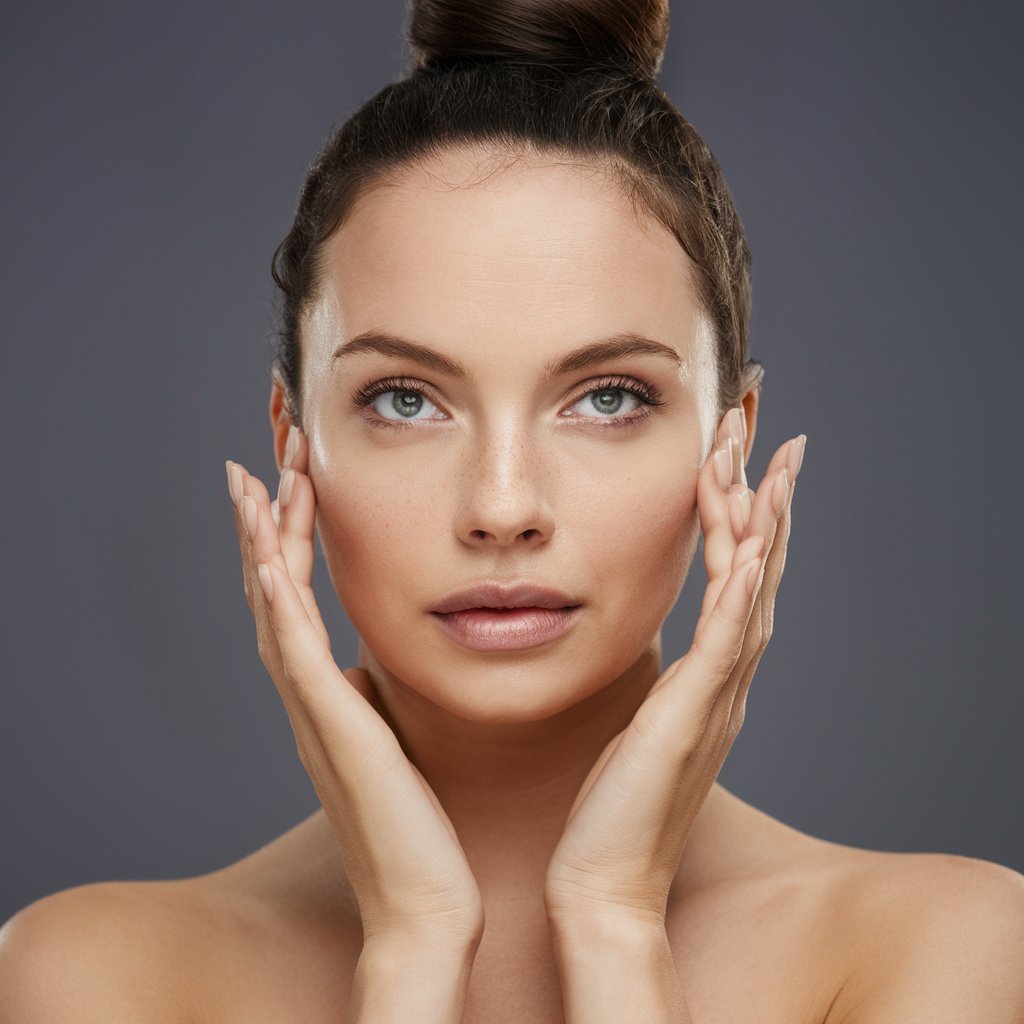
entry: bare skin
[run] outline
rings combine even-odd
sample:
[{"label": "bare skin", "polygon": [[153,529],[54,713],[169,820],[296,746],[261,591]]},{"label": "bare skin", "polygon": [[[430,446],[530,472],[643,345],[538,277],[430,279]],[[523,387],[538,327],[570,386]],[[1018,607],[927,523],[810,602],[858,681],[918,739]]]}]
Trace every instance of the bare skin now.
[{"label": "bare skin", "polygon": [[[912,978],[934,972],[993,972],[995,985],[1006,985],[1004,963],[1019,945],[1024,880],[1009,868],[976,859],[942,854],[895,854],[852,848],[807,836],[769,817],[716,784],[697,820],[680,864],[678,893],[669,909],[668,928],[692,1017],[703,1024],[749,1020],[775,1024],[834,1024],[887,1019],[858,1013],[874,1005],[896,964]],[[9,1018],[12,1024],[68,1019],[179,1024],[277,1024],[298,1019],[335,1024],[348,1000],[362,935],[330,825],[321,810],[248,857],[204,876],[167,882],[98,883],[65,890],[29,905],[0,932],[0,949],[18,949],[30,968],[15,979],[33,984],[32,1003],[54,1014]],[[475,962],[463,1021],[467,1024],[562,1024],[562,1003],[539,894],[522,892],[516,900],[488,906],[488,930]],[[927,961],[923,966],[904,966],[917,949]],[[947,1004],[951,995],[936,983],[936,991]],[[1016,1018],[992,1016],[1000,1024]]]},{"label": "bare skin", "polygon": [[[692,832],[678,872],[678,889],[668,913],[669,933],[693,1018],[700,1021],[757,1019],[769,1022],[823,1021],[848,969],[848,936],[838,931],[843,893],[883,855],[823,842],[790,829],[747,804],[716,784]],[[218,969],[216,985],[235,978],[232,1015],[261,1022],[266,1004],[280,1005],[295,982],[293,960],[281,961],[279,976],[267,976],[264,958],[286,942],[315,980],[308,989],[322,994],[321,1019],[330,1021],[340,1001],[346,1001],[360,946],[359,916],[353,913],[330,828],[321,811],[248,859],[193,883],[192,897],[236,907],[251,900],[267,910],[265,926],[253,941],[265,954],[250,948],[230,970]],[[543,1024],[563,1021],[562,999],[541,893],[524,889],[494,895],[487,903],[487,929],[474,963],[464,1022],[536,1021]],[[341,920],[347,924],[328,937]]]},{"label": "bare skin", "polygon": [[[317,534],[339,598],[361,637],[358,666],[372,677],[389,725],[450,818],[481,899],[487,926],[472,966],[464,1022],[562,1022],[562,992],[545,908],[544,875],[579,788],[609,741],[628,725],[663,669],[661,626],[687,577],[699,534],[698,479],[722,425],[716,405],[713,347],[685,254],[670,232],[637,222],[634,210],[600,175],[545,159],[479,177],[480,154],[455,152],[366,195],[328,246],[324,283],[303,330],[303,482],[307,499],[315,488]],[[692,1020],[871,1024],[911,1018],[1011,1024],[1018,996],[1006,950],[1024,945],[1024,878],[1004,867],[966,858],[862,851],[806,836],[751,807],[714,783],[692,821],[668,893],[665,926]],[[89,885],[38,901],[0,931],[0,1018],[20,1021],[11,1008],[73,999],[76,1020],[338,1021],[347,1004],[364,931],[333,823],[321,810],[268,846],[221,870],[183,881]],[[537,578],[571,592],[587,609],[579,625],[533,662],[483,659],[448,640],[425,612],[441,597],[493,573]],[[395,376],[427,382],[426,418],[399,431],[371,424],[350,399],[358,385]],[[666,402],[636,426],[608,428],[579,385],[610,374],[654,381]],[[628,330],[663,340],[680,359],[630,354],[551,383],[542,372],[548,360],[590,339]],[[338,343],[373,329],[419,338],[470,369],[471,384],[375,350],[335,360]],[[281,469],[291,420],[275,384],[269,409],[277,465]],[[743,463],[755,442],[758,394],[743,396]],[[960,994],[981,1017],[944,1016]],[[1003,1016],[981,1001],[980,978],[999,1001]],[[966,964],[975,988],[959,984]],[[554,417],[572,407],[580,420]],[[370,407],[387,412],[384,393]]]}]

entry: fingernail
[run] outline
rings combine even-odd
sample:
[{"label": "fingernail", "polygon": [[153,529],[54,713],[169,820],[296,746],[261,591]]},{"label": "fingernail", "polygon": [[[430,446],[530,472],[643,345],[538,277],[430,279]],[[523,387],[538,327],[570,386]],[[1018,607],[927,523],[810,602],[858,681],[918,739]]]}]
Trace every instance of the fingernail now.
[{"label": "fingernail", "polygon": [[243,518],[248,538],[251,542],[255,534],[257,526],[257,508],[256,501],[249,495],[245,495],[242,502]]},{"label": "fingernail", "polygon": [[778,475],[772,489],[772,503],[775,514],[777,518],[781,515],[784,508],[789,489],[789,480],[786,468],[783,468]]},{"label": "fingernail", "polygon": [[743,538],[750,520],[751,508],[750,493],[748,489],[732,492],[729,499],[729,509],[730,523],[737,541]]},{"label": "fingernail", "polygon": [[761,566],[761,560],[758,558],[750,563],[750,568],[747,572],[745,584],[745,588],[748,598],[752,597],[757,584]]},{"label": "fingernail", "polygon": [[732,445],[732,439],[728,438],[725,443],[717,447],[713,455],[715,477],[722,492],[727,492],[732,480],[732,459],[731,455]]},{"label": "fingernail", "polygon": [[229,488],[234,504],[238,507],[242,497],[243,491],[243,486],[242,471],[238,465],[230,461],[228,470]]},{"label": "fingernail", "polygon": [[289,432],[283,459],[284,468],[290,466],[298,445],[298,428],[294,424],[289,427]]},{"label": "fingernail", "polygon": [[730,420],[729,429],[730,434],[734,437],[742,448],[744,431],[744,419],[740,407],[733,407],[729,413]]},{"label": "fingernail", "polygon": [[806,434],[801,434],[790,443],[790,449],[787,464],[790,477],[794,482],[802,465],[806,442]]},{"label": "fingernail", "polygon": [[279,488],[279,498],[278,496],[279,507],[283,509],[288,505],[292,493],[295,471],[290,467],[285,469],[281,477]]}]

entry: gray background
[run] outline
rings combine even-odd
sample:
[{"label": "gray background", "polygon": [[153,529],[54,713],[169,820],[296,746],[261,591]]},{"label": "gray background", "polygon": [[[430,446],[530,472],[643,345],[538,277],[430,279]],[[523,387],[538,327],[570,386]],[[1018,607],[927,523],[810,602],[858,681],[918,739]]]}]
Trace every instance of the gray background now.
[{"label": "gray background", "polygon": [[[35,898],[81,882],[182,877],[222,866],[270,840],[317,808],[276,691],[260,661],[244,597],[222,461],[231,456],[276,483],[266,410],[273,299],[268,260],[289,225],[305,169],[329,128],[404,70],[403,3],[172,4],[20,5],[2,18],[4,434],[9,451],[2,503],[3,685],[0,694],[0,921]],[[1024,365],[1019,324],[1021,13],[1010,4],[693,2],[676,4],[661,83],[714,149],[731,185],[755,255],[752,351],[768,368],[751,481],[776,443],[803,430],[809,438],[775,633],[750,695],[746,724],[719,777],[728,789],[793,826],[832,840],[879,849],[954,852],[1024,868],[1020,557],[1017,391]],[[693,576],[666,628],[666,664],[691,638],[703,577],[699,552]],[[343,665],[355,663],[355,640],[320,562],[317,589]]]}]

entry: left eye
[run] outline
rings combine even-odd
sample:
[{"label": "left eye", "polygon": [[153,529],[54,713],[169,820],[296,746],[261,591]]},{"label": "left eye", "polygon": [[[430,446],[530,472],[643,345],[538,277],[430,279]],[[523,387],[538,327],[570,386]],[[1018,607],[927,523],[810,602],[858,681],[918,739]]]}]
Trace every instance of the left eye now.
[{"label": "left eye", "polygon": [[[601,416],[606,418],[620,412],[624,402],[633,401],[633,408],[627,408],[626,412],[631,412],[645,404],[644,399],[637,393],[622,387],[602,387],[589,392],[576,402],[576,406],[588,401],[590,408],[598,410]],[[585,411],[584,415],[591,415]]]}]

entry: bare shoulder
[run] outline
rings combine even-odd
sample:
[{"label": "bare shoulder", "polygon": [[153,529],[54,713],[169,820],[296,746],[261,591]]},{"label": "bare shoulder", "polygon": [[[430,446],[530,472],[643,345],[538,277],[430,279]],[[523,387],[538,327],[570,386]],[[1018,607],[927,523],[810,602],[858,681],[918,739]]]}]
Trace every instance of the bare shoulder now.
[{"label": "bare shoulder", "polygon": [[153,1024],[246,1019],[252,1024],[290,1019],[328,1020],[347,1002],[351,973],[343,968],[357,959],[360,939],[347,922],[323,913],[323,907],[288,891],[253,886],[246,874],[233,867],[205,875],[174,881],[107,882],[84,885],[46,896],[22,909],[0,928],[0,1020],[7,1024],[47,1024],[59,1021]]},{"label": "bare shoulder", "polygon": [[846,854],[829,890],[835,938],[843,940],[830,946],[843,961],[839,966],[843,978],[827,1019],[829,1023],[867,1024],[904,1018],[995,1024],[1017,1024],[1024,1019],[1024,875],[998,863],[960,855],[937,853],[888,853],[840,847]]},{"label": "bare shoulder", "polygon": [[24,907],[0,929],[0,1020],[7,1024],[47,1024],[52,1021],[154,1024],[246,1019],[253,1024],[286,1019],[326,1020],[347,1002],[349,978],[342,965],[358,956],[358,940],[349,927],[321,918],[299,898],[270,898],[231,868],[192,878],[168,881],[94,883],[58,892]]},{"label": "bare shoulder", "polygon": [[696,1018],[761,1020],[769,1024],[805,1020],[836,1024],[881,1024],[898,1020],[927,1020],[936,1024],[1022,1024],[1024,1020],[1024,875],[995,862],[944,853],[895,853],[848,846],[805,834],[730,796],[720,799],[719,842],[705,861],[706,875],[679,887],[671,935]]},{"label": "bare shoulder", "polygon": [[104,882],[74,887],[43,897],[21,909],[0,928],[0,1019],[9,1024],[44,1024],[51,1021],[155,1022],[188,1020],[189,991],[178,970],[189,955],[187,912],[182,890],[173,883]]}]

